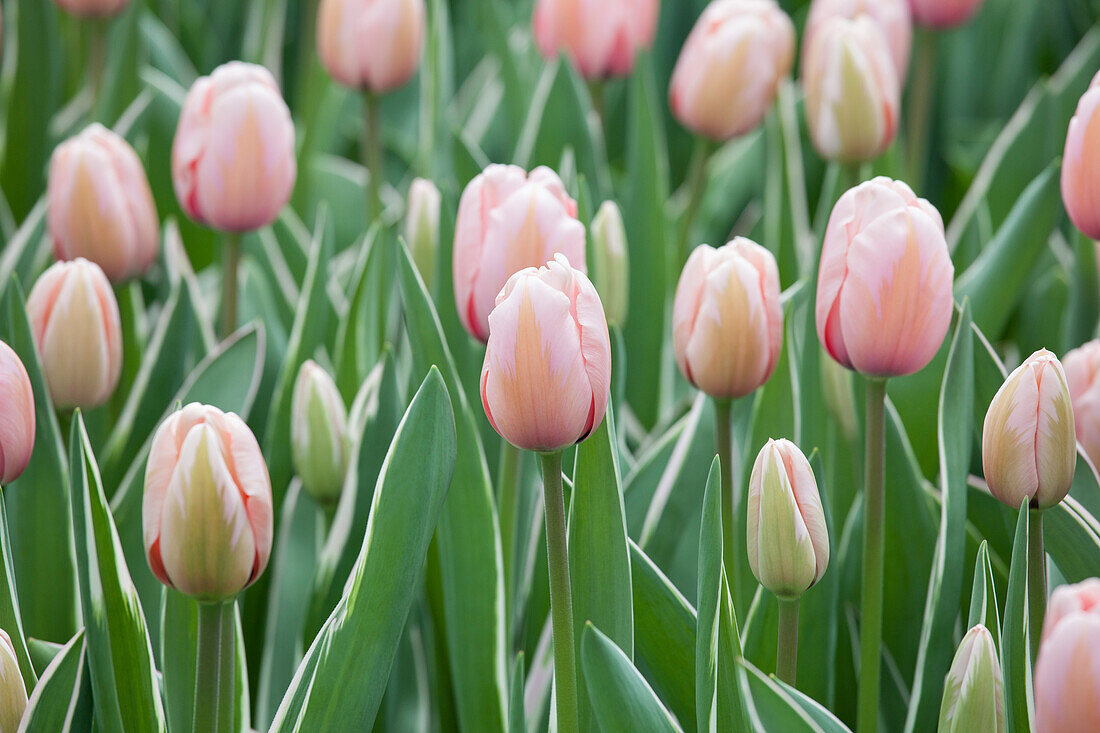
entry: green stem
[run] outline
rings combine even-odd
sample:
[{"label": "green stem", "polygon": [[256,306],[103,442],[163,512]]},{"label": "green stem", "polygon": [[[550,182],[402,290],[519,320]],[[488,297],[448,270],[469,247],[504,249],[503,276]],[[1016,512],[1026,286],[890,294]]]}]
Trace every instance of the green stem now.
[{"label": "green stem", "polygon": [[855,163],[847,163],[843,164],[842,169],[843,189],[838,193],[841,195],[850,189],[855,187],[863,182],[863,177],[862,164],[857,162]]},{"label": "green stem", "polygon": [[886,379],[868,378],[866,384],[866,419],[863,563],[861,619],[861,663],[859,673],[857,729],[860,733],[873,733],[877,728],[880,682],[883,588],[885,411]]},{"label": "green stem", "polygon": [[382,177],[381,114],[379,97],[371,91],[364,91],[364,98],[365,112],[363,147],[364,164],[368,172],[368,210],[370,217],[368,226],[381,216],[382,210],[380,188]]},{"label": "green stem", "polygon": [[235,232],[226,232],[223,256],[223,285],[222,334],[223,338],[228,337],[236,330],[237,322],[238,295],[238,273],[240,257],[241,235]]},{"label": "green stem", "polygon": [[723,549],[723,564],[728,583],[735,605],[738,597],[737,575],[740,567],[738,561],[740,544],[735,541],[735,499],[733,491],[733,481],[731,419],[732,401],[727,399],[714,399],[716,422],[717,449],[720,461],[721,471],[722,523]]},{"label": "green stem", "polygon": [[89,75],[88,81],[91,92],[91,100],[89,117],[92,121],[97,119],[99,115],[100,92],[102,85],[106,63],[108,20],[101,18],[89,19],[88,26],[90,36],[89,41],[88,71]]},{"label": "green stem", "polygon": [[557,708],[557,730],[561,733],[575,733],[578,729],[578,708],[571,593],[567,547],[567,532],[562,481],[562,452],[540,454],[544,484],[546,533],[548,556],[554,659],[555,692]]},{"label": "green stem", "polygon": [[592,106],[600,122],[601,130],[605,128],[604,113],[604,81],[597,79],[588,80],[588,84]]},{"label": "green stem", "polygon": [[780,680],[794,686],[796,680],[799,598],[785,599],[779,598],[778,602],[779,608],[779,619],[776,676]]},{"label": "green stem", "polygon": [[921,191],[925,171],[927,144],[931,123],[933,95],[936,69],[936,32],[928,29],[915,29],[916,50],[909,102],[907,136],[907,154],[910,183],[916,190]]},{"label": "green stem", "polygon": [[1028,558],[1028,595],[1030,647],[1033,661],[1036,658],[1045,614],[1047,596],[1046,561],[1043,533],[1043,511],[1039,509],[1029,509]]},{"label": "green stem", "polygon": [[689,254],[689,239],[692,227],[705,191],[706,168],[711,152],[711,142],[706,138],[700,135],[695,137],[695,143],[687,177],[688,193],[689,198],[681,222],[677,247],[675,251],[679,259],[678,265],[685,262]]},{"label": "green stem", "polygon": [[193,733],[231,733],[235,730],[234,689],[234,668],[236,652],[234,640],[235,630],[235,601],[210,603],[200,603],[198,607],[198,644],[193,722]]},{"label": "green stem", "polygon": [[518,518],[518,497],[522,452],[502,438],[498,476],[497,497],[498,501],[505,590],[505,618],[509,644],[512,638],[511,629],[511,611],[513,603],[514,585],[513,571],[514,559],[515,528]]}]

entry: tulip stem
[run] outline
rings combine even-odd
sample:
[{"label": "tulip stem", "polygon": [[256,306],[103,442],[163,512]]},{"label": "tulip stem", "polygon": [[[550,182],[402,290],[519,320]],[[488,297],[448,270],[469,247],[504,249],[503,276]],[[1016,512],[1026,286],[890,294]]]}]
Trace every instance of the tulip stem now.
[{"label": "tulip stem", "polygon": [[776,675],[779,680],[794,686],[796,681],[799,599],[780,599],[778,600],[779,610],[779,618]]},{"label": "tulip stem", "polygon": [[105,69],[108,25],[108,20],[101,18],[94,18],[89,20],[88,26],[89,36],[88,62],[89,86],[91,95],[89,119],[93,121],[98,117],[99,98]]},{"label": "tulip stem", "polygon": [[544,483],[546,533],[548,556],[554,659],[555,692],[557,708],[557,730],[561,733],[573,733],[578,730],[577,691],[571,591],[567,547],[567,530],[562,481],[562,452],[539,453]]},{"label": "tulip stem", "polygon": [[222,332],[223,338],[227,338],[236,330],[237,322],[238,294],[238,274],[241,244],[241,234],[234,232],[226,232],[223,256],[223,306],[222,315],[223,319]]},{"label": "tulip stem", "polygon": [[711,153],[712,146],[710,141],[702,135],[696,135],[695,142],[686,181],[688,188],[688,200],[681,221],[677,248],[675,252],[679,259],[679,264],[685,262],[689,253],[689,240],[693,223],[701,203],[705,189],[706,175],[706,169]]},{"label": "tulip stem", "polygon": [[1033,661],[1037,656],[1039,644],[1045,613],[1047,596],[1046,561],[1043,533],[1043,510],[1031,508],[1029,512],[1028,555],[1028,595],[1030,647]]},{"label": "tulip stem", "polygon": [[519,449],[502,439],[498,478],[498,499],[505,592],[505,619],[509,642],[511,644],[511,611],[513,604],[514,584],[512,574],[514,555],[515,529],[518,517],[518,494],[521,464],[521,454]]},{"label": "tulip stem", "polygon": [[936,69],[936,31],[917,28],[914,34],[916,49],[913,77],[909,102],[907,137],[908,168],[910,172],[910,183],[918,192],[922,188],[926,165],[925,157],[933,110],[932,104]]},{"label": "tulip stem", "polygon": [[719,455],[721,472],[722,520],[723,548],[723,565],[735,607],[738,596],[736,579],[740,568],[738,549],[741,545],[735,541],[735,506],[733,490],[733,483],[731,418],[732,402],[728,399],[714,399],[716,422],[717,451]]},{"label": "tulip stem", "polygon": [[193,723],[194,733],[232,733],[236,728],[234,697],[235,655],[235,601],[198,604],[198,642]]},{"label": "tulip stem", "polygon": [[886,379],[870,377],[866,380],[865,471],[864,519],[861,621],[861,662],[859,673],[857,730],[861,733],[873,733],[877,728],[880,682],[883,588],[885,415]]},{"label": "tulip stem", "polygon": [[382,215],[382,209],[380,189],[383,172],[381,138],[381,119],[380,98],[374,92],[366,91],[363,97],[366,111],[365,120],[363,146],[364,161],[368,174],[368,209],[370,217],[367,228]]}]

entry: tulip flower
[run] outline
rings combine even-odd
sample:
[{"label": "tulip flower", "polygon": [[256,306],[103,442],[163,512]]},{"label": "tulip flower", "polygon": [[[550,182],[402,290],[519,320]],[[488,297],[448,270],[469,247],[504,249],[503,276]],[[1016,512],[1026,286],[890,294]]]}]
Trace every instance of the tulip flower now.
[{"label": "tulip flower", "polygon": [[426,179],[418,178],[412,182],[409,191],[405,227],[405,238],[409,245],[413,260],[421,277],[430,291],[435,283],[436,259],[439,247],[441,195],[434,183]]},{"label": "tulip flower", "polygon": [[13,733],[19,729],[28,701],[28,696],[13,644],[7,632],[0,628],[0,731]]},{"label": "tulip flower", "polygon": [[950,324],[953,306],[952,287],[954,269],[947,249],[942,220],[937,210],[902,182],[879,177],[846,191],[833,209],[823,242],[816,303],[816,319],[819,338],[832,358],[844,366],[867,375],[882,377],[907,375],[922,369],[939,350]]},{"label": "tulip flower", "polygon": [[90,409],[103,404],[113,393],[119,381],[122,363],[122,338],[120,316],[116,298],[107,278],[99,266],[81,257],[69,262],[57,262],[45,271],[36,282],[27,299],[26,308],[42,363],[46,383],[54,406],[61,409],[79,408]]},{"label": "tulip flower", "polygon": [[584,272],[586,251],[584,226],[576,219],[577,205],[566,193],[560,178],[548,168],[540,167],[528,174],[516,166],[491,165],[468,184],[460,200],[456,223],[453,253],[454,290],[459,317],[468,332],[482,342],[489,338],[489,314],[501,289],[513,274],[527,267],[539,267],[561,253],[577,268]]},{"label": "tulip flower", "polygon": [[291,444],[293,464],[305,490],[327,510],[334,511],[344,483],[349,460],[349,446],[347,413],[344,403],[331,376],[310,359],[302,364],[295,382],[292,398]]},{"label": "tulip flower", "polygon": [[1050,608],[1034,670],[1035,730],[1039,733],[1089,733],[1100,729],[1100,672],[1097,668],[1097,650],[1100,646],[1100,581],[1090,579],[1081,584],[1059,587],[1051,597]]},{"label": "tulip flower", "polygon": [[15,351],[5,343],[0,341],[0,418],[0,484],[6,485],[19,477],[28,465],[34,447],[36,428],[36,419],[34,395],[27,371]]},{"label": "tulip flower", "polygon": [[939,733],[969,733],[973,731],[985,731],[989,733],[1004,733],[1006,726],[1003,680],[996,647],[989,631],[979,624],[969,630],[960,644],[946,678],[938,728]]},{"label": "tulip flower", "polygon": [[128,4],[129,0],[55,0],[56,4],[63,10],[74,15],[84,17],[107,17],[121,12]]},{"label": "tulip flower", "polygon": [[623,325],[627,316],[629,300],[629,258],[625,227],[619,207],[612,201],[604,201],[591,224],[591,231],[594,248],[594,280],[604,306],[608,322],[613,325]]},{"label": "tulip flower", "polygon": [[424,41],[425,0],[321,0],[318,10],[316,44],[322,65],[334,80],[347,87],[380,93],[402,87],[416,71]]},{"label": "tulip flower", "polygon": [[598,3],[573,0],[537,0],[532,21],[535,43],[544,58],[553,59],[563,52],[585,79],[599,79],[628,75],[633,68],[637,53],[650,47],[654,39],[659,11],[659,0],[606,0]]},{"label": "tulip flower", "polygon": [[143,167],[135,152],[122,137],[98,124],[93,124],[55,149],[50,161],[48,191],[48,226],[57,258],[63,260],[83,257],[99,265],[111,281],[118,282],[144,274],[155,262],[159,249],[159,223],[150,187]]},{"label": "tulip flower", "polygon": [[853,20],[864,14],[878,25],[886,39],[888,48],[893,61],[897,78],[903,82],[908,72],[913,30],[908,0],[812,0],[802,40],[802,68],[806,67],[808,50],[821,27],[832,17],[841,17]]},{"label": "tulip flower", "polygon": [[1075,113],[1069,124],[1062,161],[1061,176],[1061,189],[1064,206],[1073,224],[1086,236],[1095,240],[1100,239],[1100,168],[1094,163],[1100,155],[1100,77],[1099,72],[1093,79],[1088,89],[1079,100]]},{"label": "tulip flower", "polygon": [[801,81],[806,93],[806,114],[811,137],[818,152],[827,159],[849,163],[869,160],[878,156],[888,148],[896,135],[899,111],[900,87],[899,79],[882,26],[866,14],[852,20],[838,15],[827,19],[816,29],[806,49]]},{"label": "tulip flower", "polygon": [[776,96],[779,83],[789,73],[793,60],[795,43],[794,28],[790,19],[773,0],[714,0],[705,9],[687,39],[673,71],[670,86],[670,106],[675,117],[686,127],[698,134],[717,140],[727,140],[744,134],[761,124]]},{"label": "tulip flower", "polygon": [[949,28],[966,23],[977,11],[985,0],[908,0],[912,13],[914,21],[921,25],[937,28]]},{"label": "tulip flower", "polygon": [[1093,340],[1067,353],[1062,360],[1072,404],[1076,437],[1085,453],[1095,466],[1100,466],[1100,382],[1097,378],[1100,374],[1100,340]]}]

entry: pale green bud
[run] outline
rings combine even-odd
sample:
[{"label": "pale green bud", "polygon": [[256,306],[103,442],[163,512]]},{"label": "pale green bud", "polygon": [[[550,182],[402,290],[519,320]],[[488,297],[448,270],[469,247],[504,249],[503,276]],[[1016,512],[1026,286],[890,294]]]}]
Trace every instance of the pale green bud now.
[{"label": "pale green bud", "polygon": [[305,490],[319,503],[326,506],[335,505],[339,498],[346,474],[349,458],[349,446],[346,408],[332,378],[312,360],[307,360],[301,367],[295,383],[292,401],[291,447],[294,466]]},{"label": "pale green bud", "polygon": [[1003,733],[1006,729],[1002,674],[996,649],[991,634],[983,625],[976,625],[963,637],[946,678],[938,728],[939,733],[969,733],[973,731],[982,731],[990,733]]},{"label": "pale green bud", "polygon": [[412,183],[409,190],[405,226],[405,236],[415,265],[430,292],[435,278],[437,252],[439,248],[441,195],[434,183],[427,179],[417,178]]},{"label": "pale green bud", "polygon": [[604,307],[606,318],[609,325],[622,325],[627,317],[629,302],[629,259],[625,227],[620,210],[613,201],[604,201],[591,224],[594,249],[594,278],[596,287]]},{"label": "pale green bud", "polygon": [[0,628],[0,731],[13,733],[18,730],[28,701],[28,696],[13,645],[8,634]]}]

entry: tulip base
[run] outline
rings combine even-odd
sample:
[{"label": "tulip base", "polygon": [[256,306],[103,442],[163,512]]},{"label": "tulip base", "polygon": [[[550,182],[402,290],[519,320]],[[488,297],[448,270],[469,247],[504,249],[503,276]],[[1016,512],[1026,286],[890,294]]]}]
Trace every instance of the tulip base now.
[{"label": "tulip base", "polygon": [[866,383],[865,470],[863,559],[860,628],[861,634],[861,662],[859,670],[857,730],[861,733],[873,732],[877,729],[880,685],[883,589],[885,418],[886,379],[868,378]]},{"label": "tulip base", "polygon": [[1030,648],[1032,661],[1037,658],[1047,599],[1046,558],[1043,534],[1043,510],[1033,508],[1029,510],[1028,539],[1028,596]]},{"label": "tulip base", "polygon": [[237,322],[238,296],[238,274],[240,258],[241,238],[240,233],[226,233],[223,254],[223,294],[222,317],[222,337],[227,338],[236,330]]},{"label": "tulip base", "polygon": [[236,624],[235,601],[198,604],[198,645],[193,722],[193,732],[198,733],[231,733],[236,730],[235,691],[235,661],[236,657],[235,634]]},{"label": "tulip base", "polygon": [[554,662],[554,671],[557,723],[558,733],[573,733],[578,730],[578,711],[571,585],[568,563],[566,518],[562,480],[562,452],[540,453],[540,460],[544,482],[546,535],[548,556]]},{"label": "tulip base", "polygon": [[779,598],[778,602],[779,608],[779,618],[776,675],[778,679],[794,687],[796,681],[799,599],[787,599]]}]

